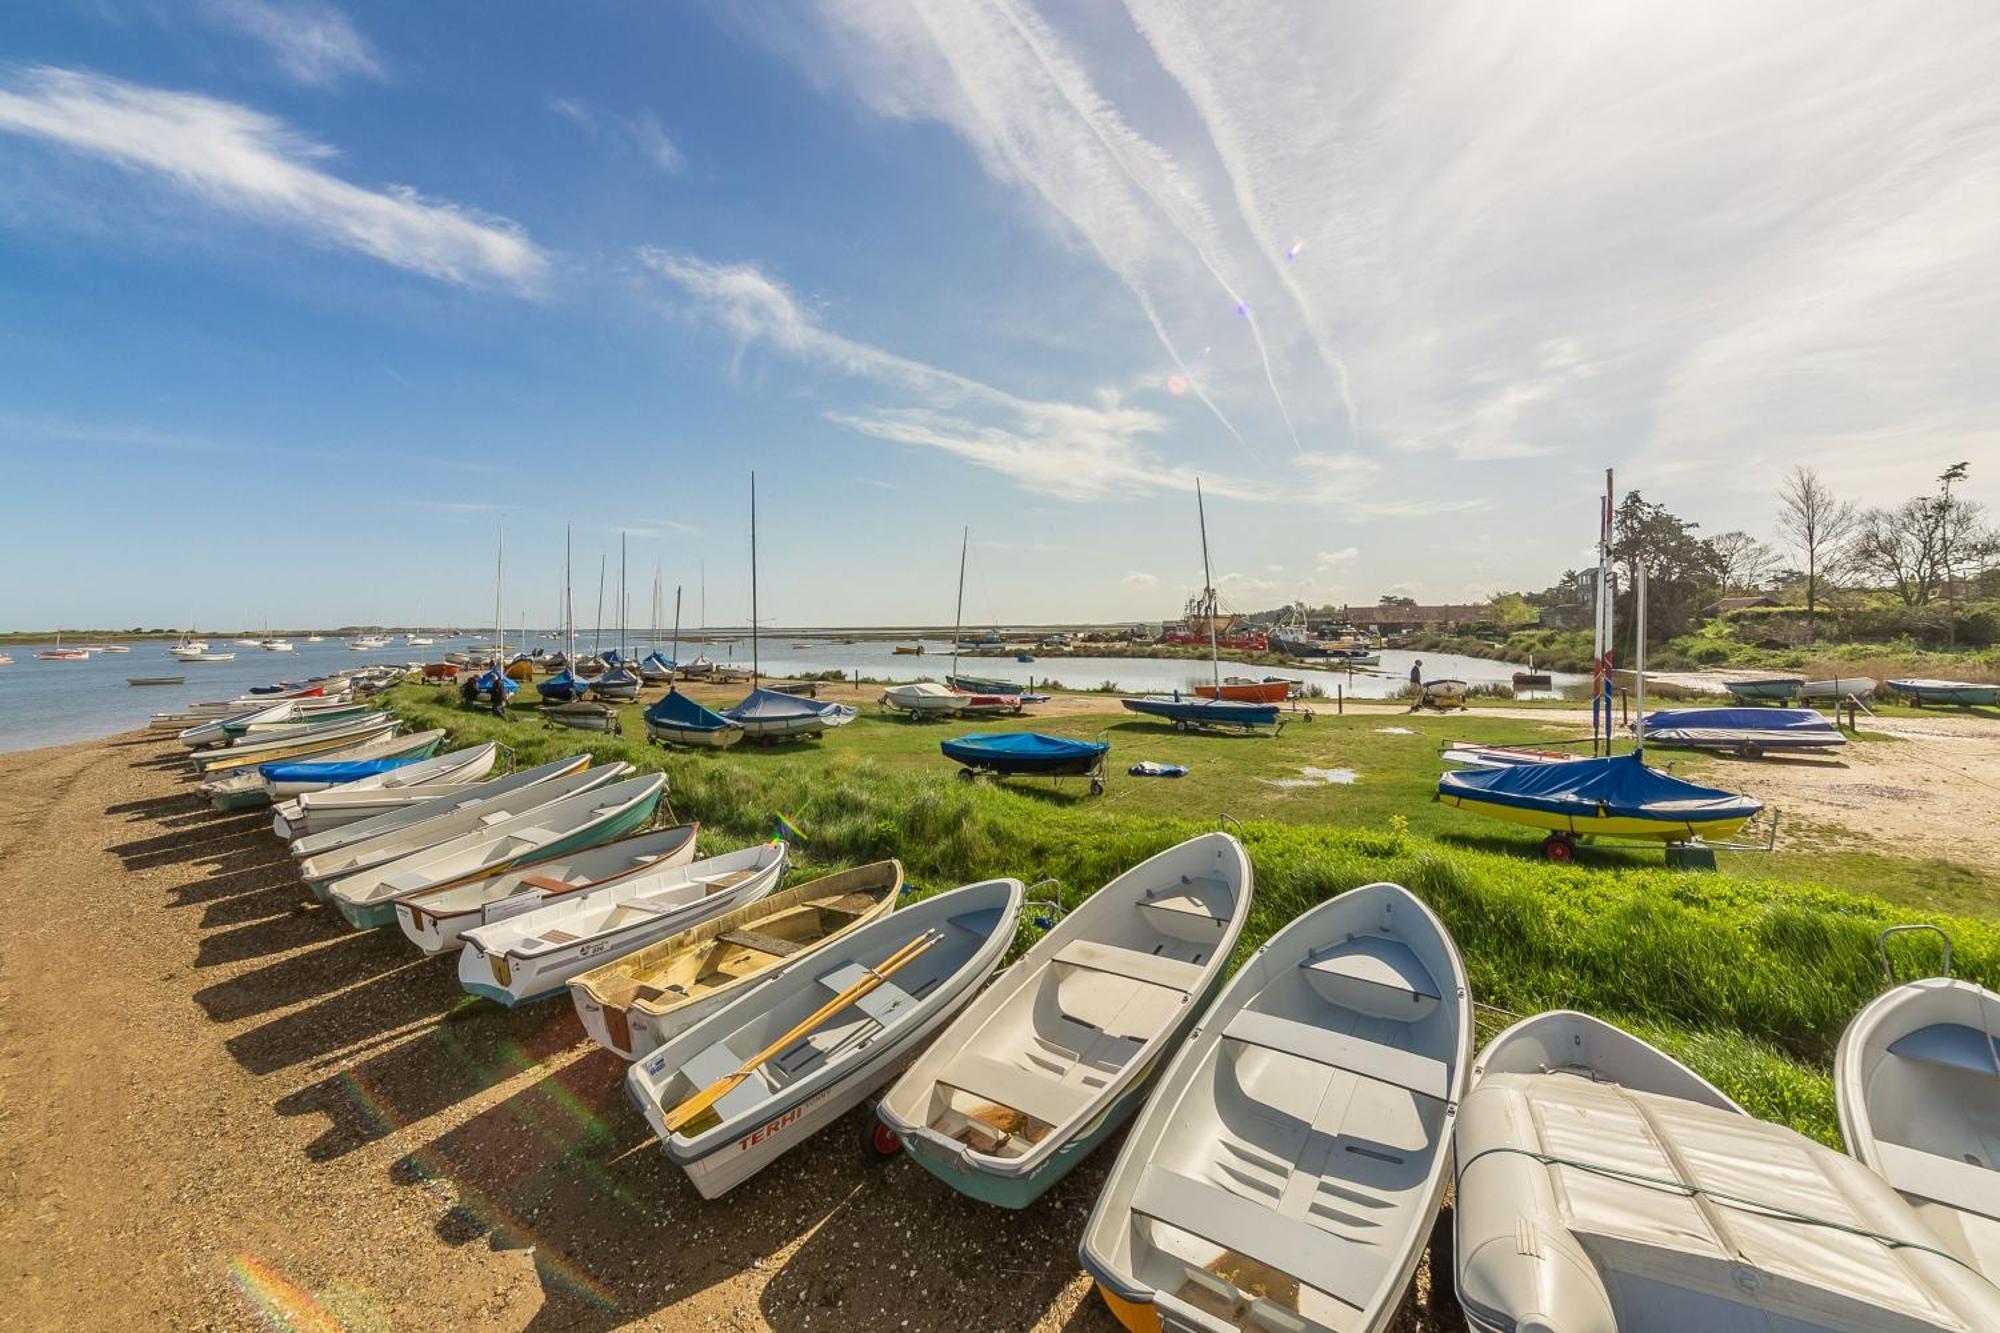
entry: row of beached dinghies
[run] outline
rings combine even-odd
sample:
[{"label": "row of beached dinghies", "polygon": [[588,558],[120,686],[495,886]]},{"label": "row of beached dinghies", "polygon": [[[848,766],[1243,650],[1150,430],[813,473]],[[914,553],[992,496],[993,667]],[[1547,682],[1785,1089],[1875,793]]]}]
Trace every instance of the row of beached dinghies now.
[{"label": "row of beached dinghies", "polygon": [[397,927],[425,954],[455,953],[465,990],[510,1006],[568,996],[590,1037],[628,1061],[627,1093],[703,1197],[719,1197],[871,1098],[870,1148],[906,1154],[949,1187],[1001,1207],[1026,1208],[1122,1126],[1131,1126],[1081,1235],[1080,1260],[1127,1328],[1185,1333],[1384,1329],[1397,1314],[1451,1186],[1457,1292],[1473,1327],[1484,1330],[1992,1330],[2000,1317],[2000,995],[1948,975],[1890,988],[1855,1019],[1838,1049],[1836,1088],[1849,1157],[1749,1115],[1723,1092],[1641,1039],[1582,1013],[1550,1012],[1515,1023],[1474,1056],[1473,998],[1456,944],[1427,905],[1401,886],[1373,883],[1310,907],[1225,976],[1254,902],[1254,869],[1243,844],[1218,831],[1166,848],[1087,896],[1002,970],[1027,900],[1022,880],[1000,877],[909,901],[901,865],[889,860],[786,886],[789,849],[781,840],[702,858],[695,824],[651,828],[667,779],[579,755],[496,777],[493,745],[377,761],[351,752],[397,734],[393,722],[364,742],[335,692],[242,708],[180,729],[205,771],[259,777],[304,878],[355,927]]}]

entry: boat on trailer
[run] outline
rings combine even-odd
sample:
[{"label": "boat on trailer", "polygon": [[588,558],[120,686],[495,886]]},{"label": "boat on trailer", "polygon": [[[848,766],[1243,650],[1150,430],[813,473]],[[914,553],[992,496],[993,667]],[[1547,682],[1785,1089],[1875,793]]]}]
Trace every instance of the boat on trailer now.
[{"label": "boat on trailer", "polygon": [[1887,681],[1888,688],[1904,696],[1917,706],[1935,705],[1954,706],[1990,706],[2000,702],[2000,685],[1932,679],[1899,679]]},{"label": "boat on trailer", "polygon": [[1519,764],[1448,771],[1439,776],[1436,797],[1441,803],[1499,820],[1549,831],[1543,849],[1550,860],[1572,860],[1576,838],[1602,837],[1677,842],[1698,838],[1721,839],[1735,833],[1763,809],[1760,801],[1678,779],[1645,765],[1639,753],[1550,764]]},{"label": "boat on trailer", "polygon": [[857,710],[847,705],[820,702],[761,687],[721,714],[740,727],[744,735],[761,740],[820,737],[826,731],[853,721]]},{"label": "boat on trailer", "polygon": [[1756,758],[1767,752],[1791,752],[1835,748],[1847,744],[1847,736],[1827,718],[1813,709],[1753,707],[1749,708],[1699,708],[1656,711],[1642,719],[1644,741],[1666,747],[1728,752],[1744,758]]},{"label": "boat on trailer", "polygon": [[878,703],[884,710],[902,713],[911,718],[955,716],[965,709],[968,696],[936,682],[915,682],[887,687],[879,697]]},{"label": "boat on trailer", "polygon": [[1004,732],[996,733],[975,733],[939,742],[942,755],[964,766],[963,775],[989,774],[994,776],[1087,777],[1100,778],[1110,747],[1108,742],[1092,741],[1028,732]]},{"label": "boat on trailer", "polygon": [[1159,1330],[1373,1333],[1391,1326],[1431,1234],[1449,1177],[1453,1120],[1470,1079],[1473,1021],[1465,967],[1447,931],[1422,901],[1398,885],[1379,883],[1348,891],[1307,911],[1275,934],[1237,972],[1172,1061],[1127,1139],[1085,1225],[1078,1256],[1117,1319],[1135,1333]]},{"label": "boat on trailer", "polygon": [[1277,704],[1184,696],[1177,693],[1120,699],[1121,705],[1128,711],[1168,721],[1178,730],[1204,729],[1254,731],[1269,728],[1275,731],[1283,726]]},{"label": "boat on trailer", "polygon": [[1276,678],[1260,680],[1232,676],[1224,678],[1219,684],[1195,684],[1190,687],[1192,693],[1205,698],[1281,704],[1290,698],[1298,682]]},{"label": "boat on trailer", "polygon": [[674,688],[670,688],[668,693],[645,709],[643,718],[648,738],[658,743],[711,748],[724,748],[741,740],[745,733],[744,727],[733,719],[706,707]]},{"label": "boat on trailer", "polygon": [[1233,836],[1220,832],[1202,835],[1165,850],[1116,877],[1063,918],[949,1024],[885,1095],[877,1113],[913,1160],[957,1190],[991,1204],[1017,1209],[1030,1205],[1130,1118],[1220,982],[1250,910],[1255,880],[1248,854]]},{"label": "boat on trailer", "polygon": [[1744,701],[1765,701],[1788,702],[1797,697],[1801,689],[1806,683],[1802,677],[1771,677],[1724,681],[1724,687],[1736,699]]}]

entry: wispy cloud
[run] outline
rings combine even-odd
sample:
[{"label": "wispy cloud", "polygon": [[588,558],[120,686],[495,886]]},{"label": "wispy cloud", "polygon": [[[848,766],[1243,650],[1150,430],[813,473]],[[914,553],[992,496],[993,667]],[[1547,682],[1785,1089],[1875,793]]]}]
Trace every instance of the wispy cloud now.
[{"label": "wispy cloud", "polygon": [[449,521],[469,521],[476,518],[502,515],[524,509],[520,504],[479,501],[404,498],[397,501],[401,506],[426,512]]},{"label": "wispy cloud", "polygon": [[686,168],[686,159],[679,147],[667,134],[656,114],[648,110],[629,116],[614,115],[576,98],[558,96],[547,101],[550,111],[582,129],[593,139],[614,141],[635,152],[651,166],[666,174],[677,174]]},{"label": "wispy cloud", "polygon": [[1123,576],[1120,581],[1122,585],[1136,589],[1150,589],[1156,587],[1159,583],[1158,577],[1153,573],[1141,571],[1132,571]]},{"label": "wispy cloud", "polygon": [[47,67],[0,69],[0,131],[38,139],[167,182],[197,202],[229,214],[282,227],[432,278],[466,284],[495,283],[526,291],[540,283],[549,265],[544,255],[514,224],[429,198],[401,185],[370,190],[330,174],[331,150],[298,134],[277,119],[236,103],[139,85],[95,74]]},{"label": "wispy cloud", "polygon": [[1356,559],[1360,555],[1359,547],[1349,546],[1335,550],[1318,552],[1315,557],[1315,569],[1323,571],[1343,565]]},{"label": "wispy cloud", "polygon": [[136,422],[83,420],[65,416],[0,413],[0,441],[9,440],[61,445],[128,447],[151,450],[207,451],[227,447],[206,436],[159,428]]},{"label": "wispy cloud", "polygon": [[364,37],[357,31],[345,13],[331,5],[310,0],[203,0],[202,10],[211,21],[244,34],[268,48],[281,71],[298,83],[326,88],[348,77],[382,78],[385,73]]}]

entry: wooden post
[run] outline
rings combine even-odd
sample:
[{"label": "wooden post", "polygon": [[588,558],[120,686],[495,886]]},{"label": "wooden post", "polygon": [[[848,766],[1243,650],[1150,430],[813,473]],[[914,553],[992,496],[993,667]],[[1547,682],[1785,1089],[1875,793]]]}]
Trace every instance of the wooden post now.
[{"label": "wooden post", "polygon": [[1628,692],[1622,689],[1619,693],[1620,705],[1620,722],[1621,726],[1629,725],[1630,721],[1629,709],[1630,703],[1630,697]]},{"label": "wooden post", "polygon": [[1336,694],[1337,714],[1344,715],[1344,687],[1338,683],[1336,686]]}]

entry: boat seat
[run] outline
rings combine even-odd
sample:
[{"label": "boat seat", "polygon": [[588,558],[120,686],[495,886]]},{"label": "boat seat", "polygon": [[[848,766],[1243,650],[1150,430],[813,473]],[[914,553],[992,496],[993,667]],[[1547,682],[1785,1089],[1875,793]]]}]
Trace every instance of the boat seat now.
[{"label": "boat seat", "polygon": [[1385,1251],[1332,1234],[1306,1220],[1286,1217],[1269,1207],[1225,1189],[1156,1165],[1145,1168],[1133,1197],[1133,1211],[1203,1239],[1330,1294],[1355,1307],[1365,1308],[1383,1279],[1389,1259]]},{"label": "boat seat", "polygon": [[388,892],[389,896],[398,896],[428,888],[437,882],[432,876],[421,870],[407,870],[382,880],[381,884]]},{"label": "boat seat", "polygon": [[1189,994],[1200,986],[1205,971],[1200,965],[1173,958],[1086,940],[1079,939],[1071,942],[1054,955],[1054,962],[1110,974]]},{"label": "boat seat", "polygon": [[1964,1024],[1941,1022],[1917,1029],[1899,1038],[1888,1046],[1888,1052],[1903,1058],[2000,1078],[2000,1051],[1994,1038],[1983,1031]]},{"label": "boat seat", "polygon": [[579,886],[558,878],[537,874],[521,875],[517,882],[522,885],[541,890],[547,893],[564,894]]},{"label": "boat seat", "polygon": [[1050,1126],[1059,1126],[1088,1105],[1094,1096],[1093,1090],[1068,1084],[1038,1072],[965,1050],[950,1060],[936,1076],[936,1081],[1016,1111]]},{"label": "boat seat", "polygon": [[553,830],[541,827],[534,827],[514,831],[509,835],[514,841],[526,844],[530,847],[541,847],[555,841],[563,835]]},{"label": "boat seat", "polygon": [[1440,1001],[1439,987],[1421,961],[1404,941],[1378,936],[1360,936],[1311,955],[1301,964],[1314,990],[1327,1001],[1372,1017],[1416,1023],[1436,1010]]},{"label": "boat seat", "polygon": [[[916,998],[890,980],[882,982],[854,1003],[863,1013],[886,1027],[915,1008]],[[859,982],[870,974],[858,963],[848,962],[817,978],[820,984],[836,995]]]},{"label": "boat seat", "polygon": [[1444,1061],[1367,1041],[1321,1027],[1249,1009],[1239,1010],[1223,1029],[1224,1038],[1281,1052],[1441,1100],[1449,1098],[1449,1075]]},{"label": "boat seat", "polygon": [[2000,1221],[2000,1171],[1926,1151],[1878,1140],[1875,1145],[1885,1178],[1900,1191]]},{"label": "boat seat", "polygon": [[513,817],[516,812],[496,811],[481,813],[477,818],[480,825],[484,827],[490,827]]},{"label": "boat seat", "polygon": [[[716,1042],[691,1057],[681,1068],[692,1084],[691,1095],[736,1072],[744,1062],[724,1042]],[[760,1070],[753,1073],[714,1104],[715,1111],[725,1120],[753,1111],[770,1096],[770,1089]]]},{"label": "boat seat", "polygon": [[739,928],[724,933],[717,937],[719,941],[779,957],[788,957],[804,948],[797,942],[776,937],[747,928]]},{"label": "boat seat", "polygon": [[1227,918],[1216,916],[1209,899],[1201,890],[1211,890],[1218,899],[1227,901],[1229,897],[1227,886],[1214,877],[1183,877],[1180,885],[1172,888],[1149,890],[1136,904],[1142,909],[1172,914],[1183,919],[1205,920],[1220,929],[1226,928],[1229,923]]}]

